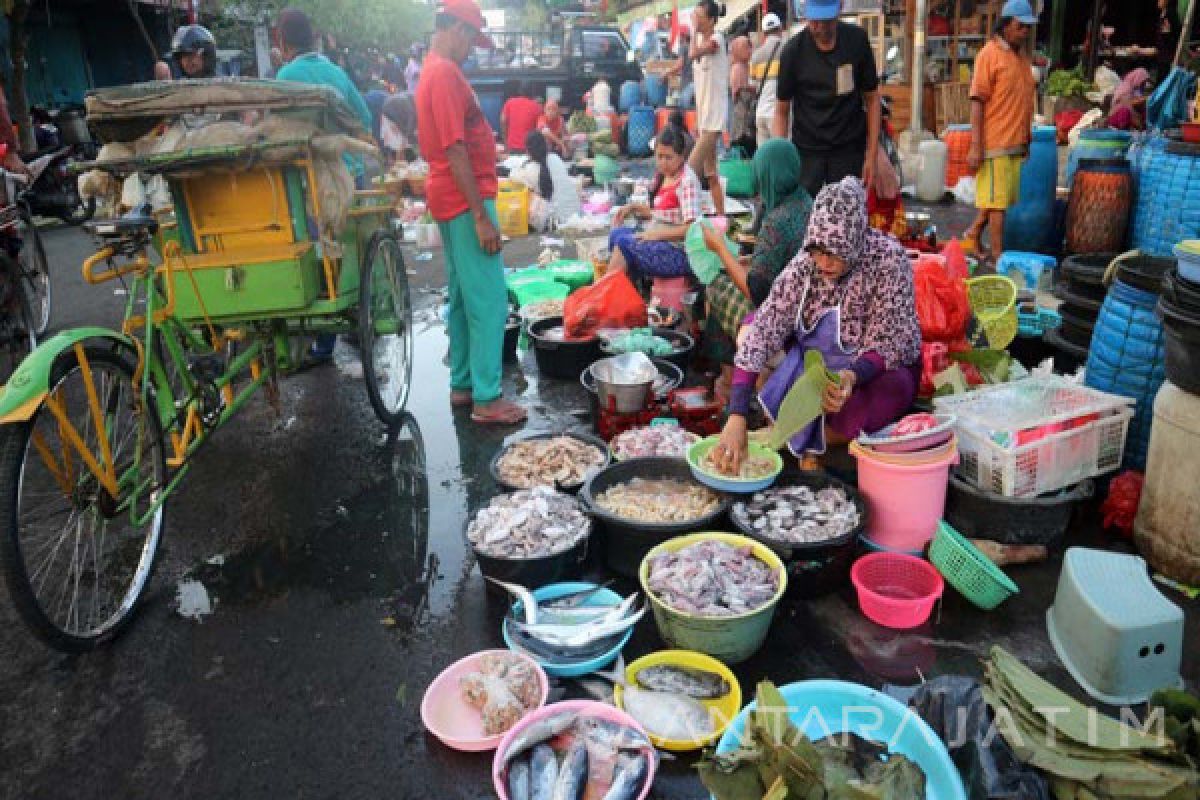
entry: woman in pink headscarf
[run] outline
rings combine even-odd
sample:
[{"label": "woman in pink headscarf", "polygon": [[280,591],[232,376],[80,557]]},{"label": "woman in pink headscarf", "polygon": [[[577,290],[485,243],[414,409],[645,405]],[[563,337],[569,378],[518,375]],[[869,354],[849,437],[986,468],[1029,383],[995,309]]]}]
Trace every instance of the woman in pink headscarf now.
[{"label": "woman in pink headscarf", "polygon": [[1112,97],[1108,119],[1109,126],[1121,130],[1139,130],[1145,127],[1145,108],[1146,100],[1145,89],[1150,76],[1145,68],[1138,68],[1129,72],[1115,90]]},{"label": "woman in pink headscarf", "polygon": [[735,144],[750,145],[749,150],[753,151],[753,143],[756,138],[755,110],[757,93],[750,81],[749,62],[753,52],[753,45],[747,36],[739,36],[730,43],[730,88],[732,100],[730,126],[731,142]]}]

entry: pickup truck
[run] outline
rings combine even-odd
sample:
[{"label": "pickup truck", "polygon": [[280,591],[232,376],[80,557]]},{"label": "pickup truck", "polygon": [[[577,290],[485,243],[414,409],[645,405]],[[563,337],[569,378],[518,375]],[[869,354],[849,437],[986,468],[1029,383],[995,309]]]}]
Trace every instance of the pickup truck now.
[{"label": "pickup truck", "polygon": [[620,85],[627,80],[642,81],[642,72],[626,39],[617,28],[611,26],[576,24],[572,25],[555,25],[540,31],[489,31],[496,44],[495,50],[476,49],[464,65],[464,71],[493,127],[498,128],[499,111],[505,99],[519,94],[523,86],[533,97],[546,99],[548,89],[557,89],[564,109],[577,110],[584,108],[583,97],[601,77],[610,85],[615,105]]}]

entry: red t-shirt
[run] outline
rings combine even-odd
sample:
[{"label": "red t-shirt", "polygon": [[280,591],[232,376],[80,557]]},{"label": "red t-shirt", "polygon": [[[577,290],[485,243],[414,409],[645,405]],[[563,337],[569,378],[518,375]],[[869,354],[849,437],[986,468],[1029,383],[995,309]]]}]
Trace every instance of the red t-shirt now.
[{"label": "red t-shirt", "polygon": [[481,197],[485,199],[495,198],[497,193],[496,152],[494,133],[487,122],[474,93],[458,65],[431,51],[426,57],[416,95],[419,143],[422,156],[430,168],[426,189],[428,208],[434,219],[440,222],[448,221],[467,211],[470,207],[454,181],[446,153],[448,148],[459,141],[465,144],[472,171]]},{"label": "red t-shirt", "polygon": [[536,101],[530,98],[518,96],[507,100],[501,110],[501,118],[507,126],[506,135],[506,147],[511,151],[524,152],[526,136],[532,131],[536,129],[538,121],[541,116],[541,105]]}]

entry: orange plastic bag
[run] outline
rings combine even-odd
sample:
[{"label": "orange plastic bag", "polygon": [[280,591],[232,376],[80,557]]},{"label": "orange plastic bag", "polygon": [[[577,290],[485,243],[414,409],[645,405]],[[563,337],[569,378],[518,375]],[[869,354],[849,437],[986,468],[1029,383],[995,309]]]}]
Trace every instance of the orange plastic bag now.
[{"label": "orange plastic bag", "polygon": [[610,272],[590,286],[583,287],[571,294],[564,303],[564,325],[567,338],[589,338],[602,328],[622,328],[645,327],[647,323],[647,307],[640,294],[624,272]]},{"label": "orange plastic bag", "polygon": [[964,337],[971,314],[965,282],[960,278],[953,277],[942,261],[922,258],[914,268],[915,301],[923,341],[955,341]]}]

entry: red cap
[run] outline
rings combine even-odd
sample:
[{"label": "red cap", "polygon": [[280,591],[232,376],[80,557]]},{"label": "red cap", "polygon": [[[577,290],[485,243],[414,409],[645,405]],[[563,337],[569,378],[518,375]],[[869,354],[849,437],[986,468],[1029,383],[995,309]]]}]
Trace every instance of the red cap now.
[{"label": "red cap", "polygon": [[474,46],[492,49],[495,46],[491,37],[485,33],[486,23],[479,5],[473,0],[440,0],[437,6],[437,13],[451,16],[475,29],[480,32],[474,41]]}]

